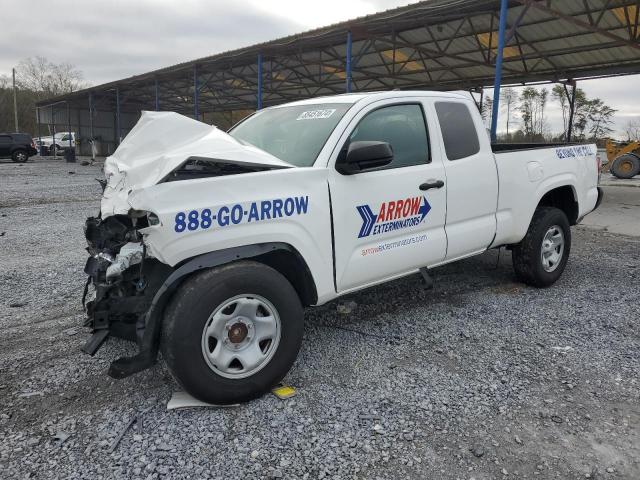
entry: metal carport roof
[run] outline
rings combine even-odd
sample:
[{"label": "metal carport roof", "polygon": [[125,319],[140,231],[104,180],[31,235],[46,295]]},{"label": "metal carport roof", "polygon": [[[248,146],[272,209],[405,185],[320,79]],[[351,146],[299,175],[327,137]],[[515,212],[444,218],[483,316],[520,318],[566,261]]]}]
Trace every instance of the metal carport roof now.
[{"label": "metal carport roof", "polygon": [[[494,82],[501,0],[428,0],[422,2],[263,43],[194,60],[39,102],[40,107],[63,102],[71,108],[89,108],[89,103],[115,111],[172,110],[198,117],[204,112],[252,109],[307,97],[353,91],[400,89],[469,89],[490,85]],[[545,82],[640,73],[639,13],[640,3],[634,0],[508,0],[502,83]]]}]

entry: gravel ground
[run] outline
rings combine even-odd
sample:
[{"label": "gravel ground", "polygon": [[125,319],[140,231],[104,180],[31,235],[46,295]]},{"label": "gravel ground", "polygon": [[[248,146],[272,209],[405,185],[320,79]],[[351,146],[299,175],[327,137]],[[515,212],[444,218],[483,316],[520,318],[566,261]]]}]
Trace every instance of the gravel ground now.
[{"label": "gravel ground", "polygon": [[[177,387],[163,364],[128,379],[116,381],[105,375],[110,360],[135,350],[131,344],[111,339],[93,359],[79,351],[86,338],[80,304],[85,256],[82,223],[98,208],[100,168],[36,159],[22,165],[0,161],[0,478],[399,478],[416,479],[603,478],[640,479],[640,327],[640,239],[576,227],[568,269],[556,286],[542,291],[514,282],[509,252],[492,252],[436,270],[436,288],[425,292],[417,274],[307,312],[304,347],[286,382],[296,387],[299,395],[284,401],[270,395],[238,407],[166,411],[166,403]],[[139,420],[126,429],[134,415]]]}]

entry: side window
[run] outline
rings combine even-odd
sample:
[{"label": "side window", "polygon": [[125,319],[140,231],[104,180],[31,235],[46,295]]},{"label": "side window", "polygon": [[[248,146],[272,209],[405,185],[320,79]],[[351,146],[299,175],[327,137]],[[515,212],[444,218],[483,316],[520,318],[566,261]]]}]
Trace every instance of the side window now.
[{"label": "side window", "polygon": [[0,144],[10,144],[12,143],[12,139],[10,136],[4,135],[0,135]]},{"label": "side window", "polygon": [[480,149],[476,127],[468,108],[464,103],[454,102],[436,102],[435,106],[442,133],[447,158],[450,160],[458,160],[478,153]]},{"label": "side window", "polygon": [[428,163],[430,159],[427,133],[422,108],[416,104],[406,104],[385,107],[372,111],[361,120],[350,136],[349,141],[381,141],[388,142],[392,147],[394,154],[394,160],[385,168],[398,168]]}]

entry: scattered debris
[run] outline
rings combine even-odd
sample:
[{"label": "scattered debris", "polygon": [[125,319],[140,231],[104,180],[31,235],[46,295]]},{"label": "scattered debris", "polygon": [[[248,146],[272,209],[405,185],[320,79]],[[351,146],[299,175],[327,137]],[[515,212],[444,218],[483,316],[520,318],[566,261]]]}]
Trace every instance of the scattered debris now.
[{"label": "scattered debris", "polygon": [[79,334],[80,328],[78,327],[74,327],[67,329],[62,332],[69,336],[72,336],[77,334],[78,332]]},{"label": "scattered debris", "polygon": [[178,391],[179,392],[174,392],[172,396],[167,405],[167,410],[195,407],[214,407],[225,408],[236,407],[240,404],[222,405],[210,404],[199,400],[195,398],[186,392]]},{"label": "scattered debris", "polygon": [[290,398],[296,395],[296,391],[293,387],[281,384],[272,389],[272,393],[277,397],[282,400]]},{"label": "scattered debris", "polygon": [[484,448],[480,445],[475,445],[469,449],[472,454],[476,457],[479,458],[483,456],[485,452]]},{"label": "scattered debris", "polygon": [[7,231],[3,231],[1,232],[0,233],[0,237],[1,237],[5,236],[6,232]]},{"label": "scattered debris", "polygon": [[68,174],[71,174],[69,175],[74,174],[76,173],[73,171],[69,171]]},{"label": "scattered debris", "polygon": [[10,309],[11,308],[19,308],[27,305],[27,303],[25,302],[13,302],[9,304]]},{"label": "scattered debris", "polygon": [[573,347],[569,346],[559,347],[561,346],[555,346],[550,348],[552,348],[552,349],[562,353],[565,353],[573,350]]},{"label": "scattered debris", "polygon": [[383,426],[377,423],[373,426],[373,428],[374,432],[378,434],[382,434],[384,433],[384,429]]},{"label": "scattered debris", "polygon": [[550,417],[553,422],[558,424],[563,423],[563,419],[559,416],[555,415],[553,415]]},{"label": "scattered debris", "polygon": [[36,396],[44,396],[44,392],[40,391],[35,391],[31,392],[23,392],[18,394],[18,397],[21,398],[28,398]]},{"label": "scattered debris", "polygon": [[53,440],[59,443],[57,444],[61,447],[64,442],[70,438],[71,434],[62,431],[58,431],[55,435]]},{"label": "scattered debris", "polygon": [[518,444],[522,445],[523,443],[523,442],[517,434],[515,437],[515,442]]},{"label": "scattered debris", "polygon": [[80,165],[82,166],[86,166],[90,165],[90,162],[85,160],[81,162]]},{"label": "scattered debris", "polygon": [[126,433],[136,421],[139,415],[135,414],[134,414],[126,425],[111,445],[109,449],[109,453],[110,453],[114,452],[117,447]]},{"label": "scattered debris", "polygon": [[338,303],[336,309],[338,314],[346,315],[350,314],[357,307],[357,303],[354,301],[345,301],[347,302]]}]

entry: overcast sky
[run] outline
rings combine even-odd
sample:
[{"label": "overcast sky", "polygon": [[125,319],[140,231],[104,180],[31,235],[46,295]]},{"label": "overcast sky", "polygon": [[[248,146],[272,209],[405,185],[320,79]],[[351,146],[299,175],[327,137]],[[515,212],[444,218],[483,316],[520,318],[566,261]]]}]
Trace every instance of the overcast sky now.
[{"label": "overcast sky", "polygon": [[[56,63],[69,62],[77,66],[84,74],[86,81],[94,85],[224,51],[241,47],[410,3],[410,0],[268,0],[57,0],[53,3],[36,0],[7,0],[3,5],[3,20],[0,30],[0,74],[10,74],[13,66],[26,57],[43,56]],[[590,96],[600,97],[617,110],[616,127],[620,130],[631,117],[640,116],[640,99],[637,88],[639,76],[580,82],[579,86]],[[549,116],[552,130],[562,130],[559,109],[550,105]]]}]

